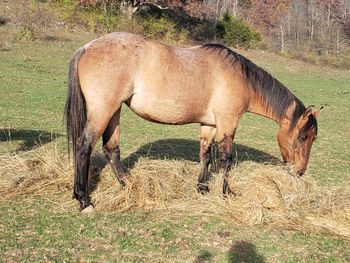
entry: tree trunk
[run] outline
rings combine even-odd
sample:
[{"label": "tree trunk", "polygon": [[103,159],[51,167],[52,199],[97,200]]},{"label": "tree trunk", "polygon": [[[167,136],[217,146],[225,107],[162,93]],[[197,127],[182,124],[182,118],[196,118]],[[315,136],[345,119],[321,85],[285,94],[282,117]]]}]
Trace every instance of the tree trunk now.
[{"label": "tree trunk", "polygon": [[128,20],[131,20],[129,21],[133,20],[134,8],[132,4],[133,3],[129,3],[127,7],[127,14]]},{"label": "tree trunk", "polygon": [[238,11],[238,0],[233,0],[233,7],[232,12],[234,17],[235,16],[236,18]]},{"label": "tree trunk", "polygon": [[[215,8],[215,27],[216,29],[219,19],[219,4],[220,0],[216,0],[215,5],[216,3]],[[216,31],[215,29],[214,41],[216,41],[217,38]]]},{"label": "tree trunk", "polygon": [[288,15],[288,37],[290,41],[291,38],[291,13],[289,10]]},{"label": "tree trunk", "polygon": [[128,0],[124,0],[120,2],[120,9],[123,14],[126,15],[126,16],[130,21],[133,20],[134,15],[140,7],[141,5],[141,1]]},{"label": "tree trunk", "polygon": [[331,9],[331,3],[328,3],[327,10],[327,37],[326,48],[326,52],[327,56],[329,54],[330,44],[330,32],[331,34],[330,25]]},{"label": "tree trunk", "polygon": [[341,31],[340,33],[340,29],[341,28],[337,27],[336,34],[336,56],[338,57],[340,49],[340,35]]},{"label": "tree trunk", "polygon": [[285,50],[285,38],[284,34],[285,32],[282,22],[280,25],[280,30],[281,46],[281,52],[284,52]]}]

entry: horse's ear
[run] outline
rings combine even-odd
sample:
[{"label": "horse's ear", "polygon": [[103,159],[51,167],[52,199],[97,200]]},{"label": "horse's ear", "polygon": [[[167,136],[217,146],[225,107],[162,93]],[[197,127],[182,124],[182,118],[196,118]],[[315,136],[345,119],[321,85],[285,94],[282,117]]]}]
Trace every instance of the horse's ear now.
[{"label": "horse's ear", "polygon": [[318,117],[320,113],[324,108],[324,106],[321,106],[318,110],[313,112],[314,117],[317,118],[318,118]]},{"label": "horse's ear", "polygon": [[314,105],[311,105],[307,107],[303,114],[303,118],[305,119],[309,117],[309,115],[313,113],[313,111]]}]

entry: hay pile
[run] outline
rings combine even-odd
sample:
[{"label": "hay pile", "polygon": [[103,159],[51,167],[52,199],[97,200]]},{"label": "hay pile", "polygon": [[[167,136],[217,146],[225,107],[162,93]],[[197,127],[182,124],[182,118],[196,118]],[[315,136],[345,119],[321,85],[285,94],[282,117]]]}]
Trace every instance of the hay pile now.
[{"label": "hay pile", "polygon": [[[198,164],[187,161],[161,160],[152,160],[145,158],[140,158],[128,175],[126,188],[122,189],[119,185],[111,169],[102,156],[96,154],[92,159],[92,199],[97,211],[124,211],[132,209],[145,209],[161,211],[203,215],[216,215],[230,221],[234,224],[255,225],[262,224],[284,230],[293,230],[307,232],[329,233],[350,239],[350,188],[320,188],[308,178],[299,178],[292,175],[283,167],[246,162],[240,164],[232,170],[229,184],[236,194],[225,198],[221,195],[223,174],[214,174],[209,186],[212,192],[205,195],[198,194],[196,190],[196,182],[199,169]],[[34,157],[8,156],[1,156],[0,169],[0,200],[4,200],[21,195],[33,196],[38,195],[43,196],[58,204],[63,210],[77,211],[78,206],[77,202],[71,199],[73,178],[68,159],[61,156],[56,148],[47,147],[45,151]]]}]

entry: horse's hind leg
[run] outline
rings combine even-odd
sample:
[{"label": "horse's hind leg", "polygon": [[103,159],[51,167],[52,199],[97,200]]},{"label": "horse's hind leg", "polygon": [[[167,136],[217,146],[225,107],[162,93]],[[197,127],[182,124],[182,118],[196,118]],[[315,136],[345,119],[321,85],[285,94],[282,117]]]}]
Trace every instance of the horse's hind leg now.
[{"label": "horse's hind leg", "polygon": [[104,152],[110,163],[114,172],[115,173],[120,184],[123,186],[125,185],[124,177],[125,171],[120,159],[120,122],[119,124],[120,118],[120,113],[121,109],[119,109],[113,116],[110,121],[103,135],[103,148]]},{"label": "horse's hind leg", "polygon": [[80,203],[80,210],[83,210],[91,205],[89,194],[89,171],[90,157],[94,146],[96,142],[101,135],[93,129],[92,125],[88,121],[85,126],[82,134],[80,138],[78,139],[76,147],[75,174],[74,191],[73,195]]},{"label": "horse's hind leg", "polygon": [[210,156],[211,152],[211,148],[213,143],[216,132],[216,128],[209,126],[203,126],[205,125],[201,126],[200,147],[200,155],[199,153],[201,170],[199,175],[197,188],[199,192],[204,193],[209,191],[208,184],[209,176],[209,172],[208,168],[211,161],[211,157]]},{"label": "horse's hind leg", "polygon": [[75,173],[74,192],[74,196],[80,203],[80,209],[83,210],[91,205],[89,193],[89,173],[90,157],[94,147],[97,141],[105,130],[113,112],[113,110],[111,114],[106,108],[99,108],[101,109],[93,108],[95,109],[88,112],[87,121],[84,127],[83,132],[77,142],[76,148]]}]

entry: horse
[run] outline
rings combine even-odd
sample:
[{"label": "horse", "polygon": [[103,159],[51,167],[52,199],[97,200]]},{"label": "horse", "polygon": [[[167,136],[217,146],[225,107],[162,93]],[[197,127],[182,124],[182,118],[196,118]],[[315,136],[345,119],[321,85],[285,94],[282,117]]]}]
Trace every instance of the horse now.
[{"label": "horse", "polygon": [[126,104],[133,112],[145,119],[157,123],[179,125],[193,123],[200,123],[200,170],[197,188],[202,193],[209,191],[208,186],[211,147],[216,139],[218,143],[219,158],[224,169],[223,194],[229,193],[228,175],[233,163],[232,146],[239,119],[247,112],[258,114],[276,121],[279,125],[277,139],[284,162],[292,164],[293,171],[300,176],[305,173],[309,159],[311,147],[317,135],[317,118],[321,109],[314,111],[313,106],[307,107],[289,90],[280,82],[264,70],[240,54],[220,44],[205,44],[197,47],[185,48],[171,46],[130,33],[119,32],[105,35],[92,41],[79,49],[70,61],[69,70],[68,93],[65,108],[65,116],[68,140],[68,152],[72,148],[74,164],[74,184],[73,197],[79,201],[81,211],[85,209],[93,209],[89,193],[89,164],[91,154],[98,139],[102,136],[103,142],[103,150],[111,165],[121,186],[125,186],[125,171],[120,158],[120,115],[122,103]]}]

